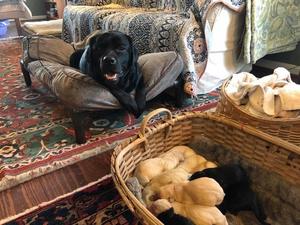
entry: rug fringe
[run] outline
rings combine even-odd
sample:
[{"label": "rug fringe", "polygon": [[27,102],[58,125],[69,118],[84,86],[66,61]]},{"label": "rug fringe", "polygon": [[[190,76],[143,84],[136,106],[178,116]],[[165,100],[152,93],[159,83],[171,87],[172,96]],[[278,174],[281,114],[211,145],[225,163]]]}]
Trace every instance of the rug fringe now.
[{"label": "rug fringe", "polygon": [[6,175],[1,179],[0,180],[0,191],[2,191],[35,178],[49,173],[64,167],[67,166],[71,165],[80,161],[105,152],[113,149],[119,142],[127,140],[127,138],[117,141],[112,144],[108,144],[104,143],[100,146],[86,151],[79,154],[63,160],[57,161],[52,162],[52,163],[42,167],[36,168],[27,172],[20,174],[13,176],[15,175]]},{"label": "rug fringe", "polygon": [[52,200],[47,202],[43,202],[39,204],[20,213],[13,216],[8,217],[0,220],[0,224],[2,224],[7,223],[11,221],[19,218],[39,209],[50,205],[53,203],[58,201],[75,194],[99,183],[105,180],[106,179],[113,177],[111,176],[113,175],[109,174],[101,178],[96,181],[90,183],[86,185],[76,189],[73,191],[63,195],[59,196]]}]

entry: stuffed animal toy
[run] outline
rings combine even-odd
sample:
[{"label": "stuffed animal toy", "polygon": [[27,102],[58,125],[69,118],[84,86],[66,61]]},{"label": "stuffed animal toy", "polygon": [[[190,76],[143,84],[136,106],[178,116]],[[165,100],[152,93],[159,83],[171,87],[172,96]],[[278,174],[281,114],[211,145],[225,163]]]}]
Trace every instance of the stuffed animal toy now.
[{"label": "stuffed animal toy", "polygon": [[213,206],[221,204],[225,195],[222,188],[215,180],[211,178],[204,177],[202,178],[196,179],[189,182],[178,184],[171,184],[161,187],[159,191],[159,198],[166,199],[172,202],[174,201],[187,204],[199,204],[205,206]]},{"label": "stuffed animal toy", "polygon": [[128,188],[140,202],[144,205],[145,205],[145,204],[142,197],[142,192],[141,185],[139,183],[138,179],[135,177],[131,177],[126,180],[126,184]]},{"label": "stuffed animal toy", "polygon": [[[166,221],[165,225],[166,224],[172,224],[168,222],[174,218],[173,215],[179,215],[186,219],[190,219],[195,225],[228,225],[226,218],[216,207],[212,207],[193,204],[184,204],[176,202],[171,203],[164,199],[159,199],[152,204],[150,211],[155,215],[162,221]],[[189,224],[188,222],[184,221],[186,223],[182,223],[182,225]]]},{"label": "stuffed animal toy", "polygon": [[165,172],[155,177],[147,184],[143,190],[143,199],[146,205],[149,206],[152,202],[152,201],[157,199],[159,193],[160,187],[164,186],[168,184],[175,184],[182,183],[186,181],[187,181],[191,174],[187,172],[182,168],[178,167],[173,169],[172,169]]}]

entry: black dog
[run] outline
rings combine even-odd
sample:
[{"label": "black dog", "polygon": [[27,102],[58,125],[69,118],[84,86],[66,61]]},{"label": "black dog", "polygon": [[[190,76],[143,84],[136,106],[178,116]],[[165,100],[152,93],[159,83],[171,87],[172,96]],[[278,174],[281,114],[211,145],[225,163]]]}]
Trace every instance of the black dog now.
[{"label": "black dog", "polygon": [[253,211],[256,217],[261,224],[268,225],[265,221],[266,220],[266,216],[262,207],[261,206],[255,193],[251,188],[250,180],[245,170],[241,166],[236,164],[226,165],[214,168],[209,168],[202,171],[195,172],[188,180],[193,180],[202,177],[209,177],[214,179],[218,182],[225,192],[225,196],[223,202],[217,206],[222,213],[231,212],[229,213],[235,214],[243,210],[249,210]]},{"label": "black dog", "polygon": [[[90,76],[99,83],[107,87],[110,91],[118,100],[123,107],[128,111],[138,117],[140,116],[144,109],[146,100],[145,93],[144,81],[137,62],[138,56],[137,51],[133,45],[131,38],[127,35],[121,32],[115,31],[110,31],[102,34],[98,34],[90,38],[90,40],[86,48],[77,51],[72,54],[70,58],[70,66],[80,69],[82,73],[84,73]],[[135,96],[133,99],[130,93],[135,89]]]}]

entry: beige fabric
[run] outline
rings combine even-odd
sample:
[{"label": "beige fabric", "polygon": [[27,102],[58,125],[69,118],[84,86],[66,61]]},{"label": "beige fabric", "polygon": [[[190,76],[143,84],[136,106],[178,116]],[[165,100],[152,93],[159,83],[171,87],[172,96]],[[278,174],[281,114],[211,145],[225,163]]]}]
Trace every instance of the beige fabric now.
[{"label": "beige fabric", "polygon": [[6,19],[11,18],[9,19],[22,18],[26,18],[28,19],[32,17],[31,11],[30,10],[26,5],[23,0],[20,0],[19,3],[15,3],[15,1],[11,2],[0,2],[0,19]]},{"label": "beige fabric", "polygon": [[[119,102],[117,100],[106,88],[97,83],[91,78],[86,75],[82,74],[77,70],[61,64],[39,60],[28,63],[28,68],[29,72],[45,85],[62,101],[71,107],[74,107],[81,110],[96,110],[115,109],[120,108]],[[138,61],[142,71],[146,88],[146,101],[150,100],[159,94],[174,83],[180,73],[183,69],[183,62],[180,56],[174,52],[166,52],[162,53],[156,53],[146,54],[140,57]]]},{"label": "beige fabric", "polygon": [[24,29],[29,33],[43,35],[54,35],[61,34],[62,32],[62,19],[58,19],[56,20],[44,21],[26,22],[24,23],[23,28]]},{"label": "beige fabric", "polygon": [[296,117],[300,115],[300,105],[299,101],[300,97],[300,86],[291,81],[290,73],[285,68],[279,67],[274,70],[273,74],[258,79],[254,75],[245,72],[238,74],[234,74],[226,88],[225,91],[229,97],[238,105],[246,105],[245,108],[251,113],[258,116],[285,117]]},{"label": "beige fabric", "polygon": [[70,56],[74,51],[72,45],[68,44],[62,40],[53,36],[46,36],[35,35],[29,36],[24,37],[22,41],[23,55],[22,57],[26,64],[31,61],[36,60],[44,60],[50,62],[57,63],[65,65],[69,65],[69,60]]}]

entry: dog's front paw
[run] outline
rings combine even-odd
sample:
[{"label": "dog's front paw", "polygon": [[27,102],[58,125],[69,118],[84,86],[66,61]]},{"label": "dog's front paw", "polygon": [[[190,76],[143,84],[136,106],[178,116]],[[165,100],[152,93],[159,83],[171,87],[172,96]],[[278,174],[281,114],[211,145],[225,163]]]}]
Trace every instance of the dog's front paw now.
[{"label": "dog's front paw", "polygon": [[137,110],[139,111],[133,112],[132,113],[135,117],[136,119],[140,117],[142,115],[143,111]]}]

